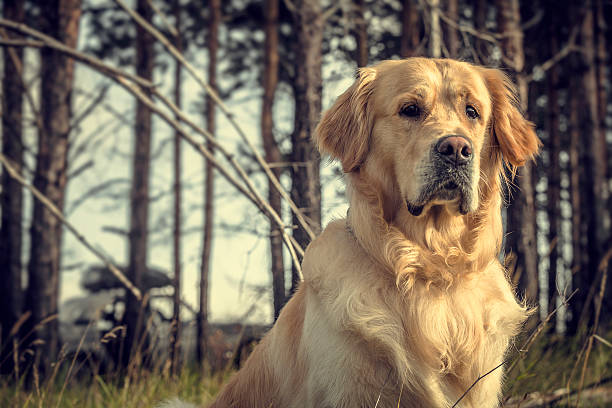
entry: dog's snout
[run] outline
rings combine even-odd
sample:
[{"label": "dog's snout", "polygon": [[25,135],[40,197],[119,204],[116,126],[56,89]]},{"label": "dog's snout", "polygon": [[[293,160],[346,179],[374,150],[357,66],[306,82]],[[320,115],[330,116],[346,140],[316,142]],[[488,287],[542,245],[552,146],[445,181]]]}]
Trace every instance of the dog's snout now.
[{"label": "dog's snout", "polygon": [[435,149],[438,154],[447,161],[456,166],[465,165],[471,161],[472,157],[472,146],[470,141],[464,136],[452,135],[441,138],[437,143]]}]

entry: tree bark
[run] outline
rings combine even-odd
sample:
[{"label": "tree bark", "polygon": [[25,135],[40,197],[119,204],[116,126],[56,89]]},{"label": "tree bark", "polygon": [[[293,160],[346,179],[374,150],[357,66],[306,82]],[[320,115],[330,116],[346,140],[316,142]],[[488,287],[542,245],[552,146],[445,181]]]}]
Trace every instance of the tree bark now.
[{"label": "tree bark", "polygon": [[430,27],[429,50],[429,56],[436,58],[440,58],[442,55],[441,49],[442,45],[442,37],[440,25],[440,19],[439,15],[440,11],[440,0],[428,0],[430,8]]},{"label": "tree bark", "polygon": [[[553,66],[549,71],[547,77],[548,115],[547,125],[548,129],[548,142],[550,162],[548,172],[548,209],[549,229],[548,240],[551,247],[549,255],[548,286],[548,314],[556,307],[557,285],[557,264],[560,253],[558,249],[561,243],[560,225],[561,219],[560,209],[561,193],[560,177],[561,173],[559,154],[561,150],[561,138],[559,126],[560,109],[557,90],[559,86],[558,66]],[[556,28],[558,27],[553,16],[553,22],[549,25],[550,54],[555,55],[558,51],[558,44]]]},{"label": "tree bark", "polygon": [[[593,9],[594,17],[595,43],[596,41],[595,58],[597,101],[597,112],[596,133],[598,152],[598,158],[597,162],[601,164],[601,176],[602,180],[599,194],[602,198],[601,204],[603,208],[600,221],[600,240],[603,245],[610,237],[610,226],[612,211],[608,203],[610,193],[607,180],[609,176],[607,167],[608,159],[606,137],[607,125],[606,127],[607,104],[608,100],[606,86],[607,46],[605,33],[607,28],[605,18],[602,0],[594,0]],[[602,253],[608,248],[601,248]]]},{"label": "tree bark", "polygon": [[402,5],[402,31],[400,43],[400,54],[402,58],[406,58],[417,55],[420,41],[420,18],[417,6],[414,0],[403,0]]},{"label": "tree bark", "polygon": [[[67,159],[71,113],[71,99],[74,76],[74,61],[61,53],[44,47],[41,51],[41,102],[42,130],[38,136],[38,151],[33,185],[61,210],[63,210],[67,180]],[[33,214],[30,241],[31,245],[28,278],[29,285],[26,298],[26,307],[32,314],[29,320],[28,329],[33,330],[34,339],[40,339],[45,342],[35,349],[35,363],[41,376],[48,373],[51,368],[50,364],[57,355],[59,343],[59,323],[57,318],[60,280],[62,225],[39,201],[35,200],[33,206]],[[77,43],[81,6],[80,0],[50,0],[40,2],[41,12],[40,26],[42,31],[70,47],[75,47]],[[45,320],[45,324],[37,325]]]},{"label": "tree bark", "polygon": [[[583,229],[582,205],[583,201],[581,194],[581,183],[584,179],[583,169],[581,164],[582,152],[582,144],[580,127],[581,123],[579,114],[583,99],[581,85],[581,79],[576,75],[571,75],[569,82],[569,123],[570,145],[569,153],[570,165],[570,197],[572,212],[572,263],[571,267],[573,288],[578,290],[570,304],[571,315],[568,324],[568,332],[573,335],[578,329],[578,323],[583,307],[589,285],[588,276],[583,266],[585,257],[582,240],[586,233]],[[577,55],[570,57],[572,67],[576,69]]]},{"label": "tree bark", "polygon": [[[204,205],[204,227],[203,244],[201,264],[199,314],[197,323],[198,331],[198,341],[197,356],[203,374],[205,375],[208,331],[208,291],[213,233],[214,213],[214,176],[212,163],[206,161],[205,168]],[[212,89],[217,90],[216,72],[217,68],[218,38],[218,30],[221,19],[221,0],[211,0],[209,4],[210,10],[208,40],[208,81]],[[216,108],[213,99],[207,94],[206,99],[206,114],[207,130],[214,135],[215,131],[215,116]],[[208,142],[208,148],[214,152],[212,144]]]},{"label": "tree bark", "polygon": [[354,33],[357,45],[356,50],[356,60],[358,67],[365,67],[368,63],[368,47],[367,24],[364,11],[365,9],[365,0],[357,0],[354,5],[355,9],[355,26]]},{"label": "tree bark", "polygon": [[[273,114],[274,97],[278,81],[279,58],[278,53],[278,30],[279,0],[266,0],[264,4],[265,32],[265,47],[263,81],[263,94],[261,120],[261,132],[266,162],[271,163],[278,163],[282,161],[281,154],[273,132],[274,125]],[[286,295],[285,290],[285,274],[281,231],[275,224],[270,223],[270,255],[273,297],[274,321],[278,318],[279,313],[285,302]],[[269,180],[268,187],[268,199],[272,208],[282,217],[281,196]],[[273,166],[272,170],[276,178],[280,180],[281,168]]]},{"label": "tree bark", "polygon": [[[460,48],[458,31],[450,25],[446,23],[445,26],[445,42],[448,48],[449,58],[458,58],[459,48]],[[447,7],[446,12],[446,16],[450,19],[457,24],[459,24],[458,4],[457,0],[448,0],[446,5]]]},{"label": "tree bark", "polygon": [[[0,288],[0,363],[0,374],[10,374],[14,369],[11,357],[13,350],[13,344],[19,344],[19,335],[11,336],[10,332],[22,313],[23,297],[21,273],[23,195],[21,185],[10,177],[7,171],[3,170],[2,174],[0,202],[1,210],[0,239],[0,274],[2,281]],[[23,81],[22,74],[23,48],[3,48],[4,73],[2,84],[2,154],[12,161],[14,167],[20,172],[23,165],[22,106],[23,98]],[[3,8],[3,18],[23,23],[25,17],[23,2],[17,1],[5,1]],[[16,380],[19,376],[19,370],[15,370]],[[9,38],[16,38],[9,32]]]},{"label": "tree bark", "polygon": [[[518,266],[521,271],[519,282],[519,290],[530,304],[538,304],[538,281],[534,187],[532,164],[528,163],[517,171],[517,179],[520,190],[513,193],[513,200],[508,211],[508,231],[511,235],[508,241],[518,258]],[[502,52],[512,65],[516,78],[522,111],[527,112],[528,100],[528,85],[523,71],[524,67],[523,33],[521,27],[521,18],[518,0],[505,1],[497,0],[496,3],[498,15],[498,28],[501,33],[511,33],[512,35],[504,36],[501,41]]]},{"label": "tree bark", "polygon": [[[602,0],[594,0],[595,26],[597,47],[596,54],[596,63],[598,110],[598,143],[601,147],[601,162],[603,166],[604,178],[601,190],[603,210],[602,214],[603,218],[600,223],[602,234],[600,238],[602,244],[601,251],[602,255],[612,243],[612,236],[610,232],[612,221],[612,198],[609,187],[609,178],[612,173],[609,167],[606,134],[607,129],[606,122],[608,99],[606,84],[607,48],[606,31],[608,28],[606,24],[604,6]],[[602,327],[608,328],[611,322],[612,302],[609,295],[604,298],[602,314]],[[612,279],[608,279],[607,288],[607,294],[612,293]],[[609,267],[608,274],[612,274],[612,267]]]},{"label": "tree bark", "polygon": [[[293,15],[296,34],[295,55],[295,77],[293,86],[295,101],[295,109],[294,130],[292,134],[292,150],[291,154],[292,168],[292,185],[291,196],[295,203],[303,212],[311,227],[316,233],[320,232],[321,224],[320,156],[310,140],[320,116],[322,83],[321,74],[323,29],[324,23],[321,6],[319,0],[299,0],[294,2],[295,8]],[[305,249],[310,240],[309,236],[299,224],[294,214],[292,223],[297,226],[292,234],[301,247]],[[291,293],[296,291],[299,280],[298,273],[293,266]]]},{"label": "tree bark", "polygon": [[[485,0],[475,0],[474,9],[474,25],[477,31],[486,31],[486,24],[489,1]],[[477,55],[480,61],[476,61],[484,65],[488,65],[489,52],[488,43],[484,40],[477,38],[475,40],[475,47]]]},{"label": "tree bark", "polygon": [[582,80],[583,97],[580,106],[580,120],[585,156],[585,181],[583,185],[583,195],[585,202],[582,209],[582,221],[587,227],[582,244],[581,251],[584,255],[579,277],[575,280],[576,285],[582,293],[575,302],[577,307],[581,307],[580,316],[577,322],[572,322],[572,329],[580,331],[582,325],[587,325],[593,310],[592,297],[588,292],[594,292],[599,281],[598,267],[604,244],[606,216],[606,167],[606,145],[600,134],[599,121],[600,111],[598,107],[599,99],[596,53],[597,44],[595,36],[596,32],[595,27],[596,21],[591,2],[587,2],[581,22],[582,75],[578,75]]},{"label": "tree bark", "polygon": [[[136,108],[132,182],[130,197],[130,212],[129,255],[127,276],[135,286],[144,292],[143,279],[147,269],[148,253],[147,254],[148,234],[150,153],[151,147],[151,111],[142,103],[138,100]],[[126,334],[123,352],[121,358],[124,367],[128,367],[129,362],[133,360],[138,367],[143,356],[142,351],[147,349],[148,343],[145,324],[146,311],[147,307],[129,292],[126,292],[126,308],[124,318],[126,326]],[[136,32],[136,75],[152,81],[153,75],[154,57],[153,38],[138,24]],[[147,21],[152,21],[153,12],[146,0],[137,0],[137,12]],[[145,95],[150,96],[150,92],[144,88]]]},{"label": "tree bark", "polygon": [[[177,375],[180,371],[181,361],[181,334],[182,328],[180,315],[181,277],[181,179],[181,135],[176,131],[174,139],[174,155],[173,159],[174,171],[174,189],[173,240],[174,288],[173,305],[171,357],[171,371],[173,375]],[[174,44],[178,51],[182,53],[181,18],[181,8],[179,0],[174,0],[173,5],[173,13],[175,17],[175,27],[177,34]],[[177,59],[175,63],[174,88],[174,102],[180,110],[181,105],[181,77],[182,65]]]}]

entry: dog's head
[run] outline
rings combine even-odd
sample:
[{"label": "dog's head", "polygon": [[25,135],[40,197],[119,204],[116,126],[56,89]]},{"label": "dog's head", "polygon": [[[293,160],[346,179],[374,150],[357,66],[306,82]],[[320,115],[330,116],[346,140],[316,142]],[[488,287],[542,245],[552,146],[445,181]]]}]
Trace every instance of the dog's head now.
[{"label": "dog's head", "polygon": [[316,131],[315,140],[322,152],[328,153],[340,160],[345,173],[359,172],[378,185],[399,195],[413,216],[419,216],[434,206],[443,206],[452,214],[466,214],[477,210],[483,189],[491,188],[502,169],[502,158],[511,166],[520,166],[533,157],[537,151],[539,143],[531,123],[526,120],[517,108],[513,85],[501,71],[479,67],[463,62],[435,59],[411,58],[398,61],[385,61],[373,67],[361,69],[355,82],[324,115]]}]

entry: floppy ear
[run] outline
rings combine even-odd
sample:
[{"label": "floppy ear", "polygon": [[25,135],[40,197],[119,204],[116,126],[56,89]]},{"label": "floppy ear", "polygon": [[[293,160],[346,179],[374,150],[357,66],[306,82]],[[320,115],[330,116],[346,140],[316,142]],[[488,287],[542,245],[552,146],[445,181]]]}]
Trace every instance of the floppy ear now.
[{"label": "floppy ear", "polygon": [[355,83],[341,95],[330,109],[325,112],[315,131],[314,140],[321,153],[327,153],[341,161],[344,172],[348,173],[358,169],[364,160],[369,146],[369,140],[373,122],[373,114],[369,102],[369,98],[372,92],[376,72],[375,68],[364,68],[359,70]]},{"label": "floppy ear", "polygon": [[515,87],[507,75],[496,69],[483,69],[483,76],[491,96],[492,108],[491,131],[494,139],[500,147],[503,159],[512,166],[523,166],[528,160],[533,160],[541,145],[534,129],[534,124],[524,118],[518,107],[518,101]]}]

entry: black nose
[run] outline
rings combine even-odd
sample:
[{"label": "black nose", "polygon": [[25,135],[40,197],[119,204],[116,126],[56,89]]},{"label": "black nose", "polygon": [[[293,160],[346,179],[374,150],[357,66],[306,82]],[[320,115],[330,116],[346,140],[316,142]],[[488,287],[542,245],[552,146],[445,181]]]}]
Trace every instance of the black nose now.
[{"label": "black nose", "polygon": [[435,148],[438,155],[448,162],[456,166],[466,165],[472,160],[472,146],[470,141],[463,136],[452,135],[441,138],[436,144]]}]

